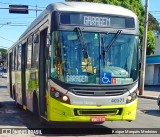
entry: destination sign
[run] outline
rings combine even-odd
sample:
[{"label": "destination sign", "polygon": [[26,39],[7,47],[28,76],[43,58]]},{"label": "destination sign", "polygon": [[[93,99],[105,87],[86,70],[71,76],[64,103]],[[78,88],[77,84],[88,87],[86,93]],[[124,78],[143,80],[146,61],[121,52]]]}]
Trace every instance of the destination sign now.
[{"label": "destination sign", "polygon": [[87,26],[97,26],[110,27],[110,25],[111,21],[110,23],[111,19],[108,17],[103,17],[89,16],[84,16],[84,23],[83,24]]},{"label": "destination sign", "polygon": [[82,82],[88,82],[88,76],[82,75],[67,75],[66,79],[68,83],[69,82],[75,82],[73,83]]},{"label": "destination sign", "polygon": [[62,13],[58,16],[60,16],[60,19],[59,24],[62,25],[76,25],[92,27],[99,27],[116,28],[128,28],[132,29],[136,27],[135,26],[134,18],[128,17],[117,16],[111,15],[106,15],[92,14],[76,13]]}]

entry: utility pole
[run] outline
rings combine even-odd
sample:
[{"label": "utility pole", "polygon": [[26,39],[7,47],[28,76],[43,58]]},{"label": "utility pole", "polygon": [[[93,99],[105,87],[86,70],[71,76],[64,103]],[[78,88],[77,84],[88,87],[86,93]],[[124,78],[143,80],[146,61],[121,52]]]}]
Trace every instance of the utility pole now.
[{"label": "utility pole", "polygon": [[143,39],[142,52],[142,58],[141,67],[140,82],[139,95],[143,95],[144,88],[145,74],[146,60],[146,55],[147,41],[147,37],[148,23],[148,6],[149,0],[146,0],[145,5],[145,14],[144,29]]}]

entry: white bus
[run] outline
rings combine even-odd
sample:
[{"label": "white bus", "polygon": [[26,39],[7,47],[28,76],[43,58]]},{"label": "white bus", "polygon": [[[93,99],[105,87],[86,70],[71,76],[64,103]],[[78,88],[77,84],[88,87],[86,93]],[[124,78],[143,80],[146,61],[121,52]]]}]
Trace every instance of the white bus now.
[{"label": "white bus", "polygon": [[37,114],[42,118],[50,122],[58,121],[73,122],[99,122],[120,120],[129,121],[135,120],[136,116],[137,100],[138,74],[138,56],[139,32],[137,16],[131,11],[122,7],[104,4],[80,2],[63,2],[50,4],[35,20],[21,36],[18,40],[8,51],[8,88],[10,92],[10,96],[15,100],[17,105],[29,110]]}]

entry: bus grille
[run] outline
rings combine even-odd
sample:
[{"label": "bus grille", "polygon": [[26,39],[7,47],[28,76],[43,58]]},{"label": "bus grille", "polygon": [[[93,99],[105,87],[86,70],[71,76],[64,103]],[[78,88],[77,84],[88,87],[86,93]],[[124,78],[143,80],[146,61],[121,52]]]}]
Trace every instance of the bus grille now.
[{"label": "bus grille", "polygon": [[128,91],[125,89],[118,90],[120,89],[116,90],[118,89],[114,90],[116,89],[112,90],[114,89],[110,90],[106,89],[107,90],[102,89],[104,90],[100,90],[96,89],[97,90],[93,89],[70,89],[71,92],[77,95],[84,96],[116,96],[124,94],[124,93]]},{"label": "bus grille", "polygon": [[121,115],[122,111],[122,108],[116,108],[112,109],[74,109],[74,112],[75,116],[93,116],[91,115],[96,116],[113,115]]}]

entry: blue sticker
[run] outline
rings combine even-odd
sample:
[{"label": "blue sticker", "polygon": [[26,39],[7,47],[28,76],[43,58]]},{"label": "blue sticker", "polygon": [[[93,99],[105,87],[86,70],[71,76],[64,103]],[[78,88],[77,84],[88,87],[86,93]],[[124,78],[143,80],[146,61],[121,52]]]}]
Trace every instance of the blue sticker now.
[{"label": "blue sticker", "polygon": [[111,73],[106,72],[102,72],[101,75],[101,84],[111,84]]}]

